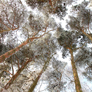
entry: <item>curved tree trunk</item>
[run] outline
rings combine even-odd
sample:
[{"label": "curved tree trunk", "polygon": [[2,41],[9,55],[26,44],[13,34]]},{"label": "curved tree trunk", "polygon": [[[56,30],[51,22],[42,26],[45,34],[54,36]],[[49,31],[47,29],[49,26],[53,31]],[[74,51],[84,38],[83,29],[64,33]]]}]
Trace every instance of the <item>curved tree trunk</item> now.
[{"label": "curved tree trunk", "polygon": [[73,51],[70,49],[68,50],[70,50],[71,58],[71,63],[73,72],[74,80],[75,84],[76,92],[82,92],[81,86],[78,75],[77,70],[75,64],[73,55]]}]

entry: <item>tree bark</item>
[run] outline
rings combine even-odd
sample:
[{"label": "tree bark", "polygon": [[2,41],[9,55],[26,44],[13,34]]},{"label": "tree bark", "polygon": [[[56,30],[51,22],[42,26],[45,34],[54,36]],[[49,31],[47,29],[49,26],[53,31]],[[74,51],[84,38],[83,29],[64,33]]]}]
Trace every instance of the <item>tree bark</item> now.
[{"label": "tree bark", "polygon": [[77,71],[74,60],[73,53],[72,49],[68,49],[70,50],[71,58],[71,63],[73,72],[74,80],[75,84],[76,92],[82,92],[81,86],[78,75]]},{"label": "tree bark", "polygon": [[45,63],[41,71],[38,76],[34,81],[30,88],[29,88],[28,92],[33,92],[41,76],[43,72],[47,69],[49,62],[51,58],[48,58],[48,59]]},{"label": "tree bark", "polygon": [[17,47],[11,50],[0,56],[0,63],[1,63],[7,58],[14,54],[15,52],[20,51],[18,50],[29,42],[29,39],[27,39],[27,40]]},{"label": "tree bark", "polygon": [[3,87],[7,90],[14,81],[19,75],[23,70],[30,61],[31,63],[31,60],[27,60],[29,61],[26,61],[20,69],[18,69],[17,73],[14,75],[12,77],[9,81],[9,82]]},{"label": "tree bark", "polygon": [[[36,34],[35,35],[33,35],[33,37],[29,38],[24,42],[20,45],[19,46],[13,49],[0,56],[0,63],[2,63],[6,58],[9,58],[10,56],[13,55],[15,52],[19,51],[20,48],[22,48],[24,46],[29,43],[29,40],[32,42],[34,39],[38,39],[42,37],[49,32],[49,31],[38,37],[35,37]],[[51,31],[51,30],[50,30]]]}]

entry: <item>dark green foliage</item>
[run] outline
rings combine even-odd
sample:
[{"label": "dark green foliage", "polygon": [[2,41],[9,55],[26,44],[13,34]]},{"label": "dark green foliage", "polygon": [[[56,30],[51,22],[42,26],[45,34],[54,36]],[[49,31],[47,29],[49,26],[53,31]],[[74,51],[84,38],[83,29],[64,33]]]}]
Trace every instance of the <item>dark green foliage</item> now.
[{"label": "dark green foliage", "polygon": [[1,43],[0,46],[0,55],[1,55],[10,50],[10,48],[8,46]]},{"label": "dark green foliage", "polygon": [[7,72],[6,71],[10,70],[10,66],[7,64],[3,65],[0,65],[0,78],[3,77],[5,78],[8,74],[8,76],[11,75]]},{"label": "dark green foliage", "polygon": [[48,86],[48,90],[51,92],[52,91],[56,92],[62,90],[65,84],[65,83],[61,81],[62,75],[60,72],[53,70],[55,71],[48,72],[47,76],[49,84]]},{"label": "dark green foliage", "polygon": [[52,66],[54,70],[59,71],[57,72],[63,71],[63,70],[67,64],[68,63],[64,62],[56,60],[57,59],[53,57],[52,62]]},{"label": "dark green foliage", "polygon": [[27,2],[26,0],[27,4],[33,8],[37,7],[42,6],[46,3],[49,3],[49,0],[27,0]]},{"label": "dark green foliage", "polygon": [[44,27],[45,29],[47,25],[45,25],[43,20],[40,18],[39,19],[39,15],[38,17],[37,15],[38,19],[35,19],[35,17],[32,17],[34,16],[30,14],[29,19],[30,23],[29,21],[29,24],[33,31],[40,31],[44,29]]},{"label": "dark green foliage", "polygon": [[60,4],[60,5],[57,6],[54,12],[55,14],[56,12],[56,15],[60,17],[62,19],[66,14],[67,9],[66,9],[65,5]]},{"label": "dark green foliage", "polygon": [[70,16],[70,22],[69,20],[68,25],[72,28],[70,29],[77,30],[82,30],[83,26],[82,28],[82,25],[80,25],[80,20],[79,20],[75,17],[71,16],[73,17]]},{"label": "dark green foliage", "polygon": [[61,35],[58,39],[59,44],[65,48],[67,49],[69,46],[69,48],[73,47],[73,49],[75,49],[77,44],[75,43],[77,43],[79,38],[80,38],[81,34],[80,32],[70,31],[72,32],[68,31],[61,31]]},{"label": "dark green foliage", "polygon": [[49,87],[48,88],[49,91],[51,92],[51,91],[55,92],[59,92],[64,89],[64,85],[67,83],[59,81],[55,83],[50,83]]},{"label": "dark green foliage", "polygon": [[[92,65],[91,65],[85,69],[85,71],[82,73],[89,81],[92,81]],[[90,67],[91,66],[91,67]]]},{"label": "dark green foliage", "polygon": [[[54,0],[49,1],[51,0],[27,0],[27,2],[26,0],[27,4],[33,8],[37,7],[40,11],[41,10],[44,9],[42,10],[46,13],[50,13],[55,14],[57,15],[61,18],[66,15],[66,10],[67,10],[64,2],[63,4],[61,0],[52,1]],[[44,10],[45,7],[46,11],[46,12]]]},{"label": "dark green foliage", "polygon": [[63,47],[61,51],[62,51],[62,58],[65,58],[69,55],[69,51],[65,48]]},{"label": "dark green foliage", "polygon": [[87,8],[88,2],[84,2],[86,1],[82,2],[81,4],[74,6],[73,5],[73,9],[77,14],[77,16],[75,17],[71,16],[70,19],[70,21],[68,23],[72,29],[78,30],[82,30],[82,28],[87,28],[92,27],[88,25],[91,25],[92,19],[92,11],[91,10]]},{"label": "dark green foliage", "polygon": [[80,11],[79,15],[77,16],[79,16],[79,20],[83,19],[81,20],[83,21],[81,21],[83,26],[88,26],[90,24],[91,20],[92,16],[91,18],[92,15],[91,14],[90,15],[91,11],[86,9],[84,11]]},{"label": "dark green foliage", "polygon": [[[62,31],[61,29],[61,35],[58,39],[58,41],[61,47],[63,47],[62,50],[62,56],[64,59],[67,55],[68,56],[69,51],[68,50],[69,48],[73,50],[75,52],[77,49],[82,48],[88,44],[86,43],[91,43],[91,42],[82,32],[76,31]],[[83,58],[83,57],[82,56],[82,58]]]},{"label": "dark green foliage", "polygon": [[78,64],[78,66],[82,66],[86,65],[90,66],[92,53],[92,48],[88,48],[84,47],[85,48],[80,49],[78,53],[75,57],[76,64]]},{"label": "dark green foliage", "polygon": [[72,8],[77,11],[80,10],[78,11],[82,10],[81,11],[85,9],[85,6],[86,8],[89,3],[90,2],[84,1],[83,1],[81,4],[73,6]]},{"label": "dark green foliage", "polygon": [[0,46],[0,52],[1,52],[3,47],[1,43]]}]

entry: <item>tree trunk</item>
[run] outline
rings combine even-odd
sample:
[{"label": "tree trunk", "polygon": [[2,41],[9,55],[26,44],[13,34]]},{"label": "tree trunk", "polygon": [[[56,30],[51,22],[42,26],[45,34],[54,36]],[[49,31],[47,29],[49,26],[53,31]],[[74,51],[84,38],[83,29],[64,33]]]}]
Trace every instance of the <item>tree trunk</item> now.
[{"label": "tree trunk", "polygon": [[41,76],[43,72],[44,71],[41,71],[38,76],[34,81],[30,88],[29,88],[28,92],[33,92]]},{"label": "tree trunk", "polygon": [[68,50],[70,50],[71,58],[71,63],[73,72],[74,80],[75,84],[76,92],[82,92],[81,86],[78,75],[77,70],[75,64],[73,55],[73,51],[70,49]]},{"label": "tree trunk", "polygon": [[49,62],[51,58],[48,58],[48,59],[45,63],[41,71],[38,76],[34,81],[30,88],[29,88],[28,92],[33,92],[41,76],[43,72],[47,69]]},{"label": "tree trunk", "polygon": [[36,33],[34,36],[33,34],[33,37],[27,39],[27,40],[17,47],[11,50],[0,56],[0,63],[2,63],[5,59],[10,57],[12,55],[17,51],[20,51],[18,50],[24,46],[29,43],[29,39],[31,42],[35,39],[39,39],[40,38],[49,32],[50,31],[47,32],[42,35],[38,37],[35,37]]},{"label": "tree trunk", "polygon": [[29,61],[26,61],[20,69],[18,69],[17,73],[14,75],[12,77],[9,81],[4,87],[6,89],[8,89],[10,86],[19,75],[23,70],[30,61],[31,63],[31,60],[27,60]]},{"label": "tree trunk", "polygon": [[1,64],[4,60],[12,55],[17,51],[20,51],[18,50],[29,42],[29,39],[27,39],[27,40],[17,47],[11,50],[0,56],[0,62]]}]

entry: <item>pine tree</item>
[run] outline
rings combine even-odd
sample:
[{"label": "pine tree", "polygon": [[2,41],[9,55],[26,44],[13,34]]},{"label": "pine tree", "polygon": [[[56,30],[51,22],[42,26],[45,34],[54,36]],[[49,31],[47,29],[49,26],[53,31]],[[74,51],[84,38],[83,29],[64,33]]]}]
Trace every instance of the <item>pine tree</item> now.
[{"label": "pine tree", "polygon": [[[78,42],[78,40],[80,37],[81,35],[82,37],[82,33],[78,32],[70,31],[72,32],[64,31],[61,30],[61,35],[59,39],[58,37],[58,41],[61,46],[63,46],[63,49],[64,47],[67,51],[68,49],[71,55],[71,63],[73,72],[74,80],[75,84],[76,92],[82,92],[82,90],[80,82],[77,71],[75,64],[73,52],[77,50],[78,49],[82,48],[84,45],[80,47],[76,48],[78,43],[81,45],[83,44],[83,41],[81,42],[82,41]],[[65,55],[66,57],[66,54]]]}]

